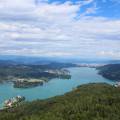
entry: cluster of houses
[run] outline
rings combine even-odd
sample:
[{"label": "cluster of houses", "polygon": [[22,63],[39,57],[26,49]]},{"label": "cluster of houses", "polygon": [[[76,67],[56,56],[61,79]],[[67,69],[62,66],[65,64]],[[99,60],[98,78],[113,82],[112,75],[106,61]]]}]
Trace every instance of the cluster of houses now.
[{"label": "cluster of houses", "polygon": [[82,64],[77,64],[78,67],[87,67],[94,68],[104,66],[106,64],[99,63],[101,64],[93,63],[87,63],[89,64],[85,63],[80,63]]},{"label": "cluster of houses", "polygon": [[25,97],[21,96],[17,96],[15,97],[14,97],[5,101],[4,103],[4,107],[9,107],[7,108],[17,106],[19,103],[25,100]]},{"label": "cluster of houses", "polygon": [[64,69],[57,69],[53,70],[46,70],[43,72],[51,73],[51,74],[64,75],[69,75],[70,73],[68,70]]},{"label": "cluster of houses", "polygon": [[117,87],[120,87],[120,82],[118,82],[118,83],[113,86]]}]

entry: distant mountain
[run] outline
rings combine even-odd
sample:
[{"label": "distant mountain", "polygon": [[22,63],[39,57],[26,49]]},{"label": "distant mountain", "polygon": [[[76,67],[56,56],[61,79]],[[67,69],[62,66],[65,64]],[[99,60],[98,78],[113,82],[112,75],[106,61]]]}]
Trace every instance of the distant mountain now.
[{"label": "distant mountain", "polygon": [[85,63],[90,64],[90,63],[105,64],[111,64],[120,63],[120,60],[114,60],[98,59],[88,59],[80,58],[76,57],[78,58],[68,57],[43,57],[27,56],[23,56],[7,55],[0,55],[0,61],[6,61],[6,64],[8,61],[8,63],[10,62],[22,64],[37,64],[35,65],[40,64],[46,64],[54,62],[69,63]]},{"label": "distant mountain", "polygon": [[5,55],[6,56],[3,55],[1,56],[0,57],[0,61],[10,62],[13,63],[11,62],[15,63],[19,64],[17,63],[22,64],[48,64],[49,63],[54,61],[48,58],[40,57],[23,56],[15,56],[11,55],[13,56]]}]

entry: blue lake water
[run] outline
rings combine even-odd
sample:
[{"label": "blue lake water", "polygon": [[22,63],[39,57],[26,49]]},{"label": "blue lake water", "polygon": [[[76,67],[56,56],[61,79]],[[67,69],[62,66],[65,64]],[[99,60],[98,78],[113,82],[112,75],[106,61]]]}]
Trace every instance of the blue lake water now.
[{"label": "blue lake water", "polygon": [[78,67],[80,68],[69,68],[70,71],[72,76],[71,79],[67,80],[63,79],[54,79],[46,83],[42,86],[40,86],[32,88],[23,89],[13,88],[13,84],[12,83],[8,83],[0,84],[0,106],[2,106],[2,104],[4,101],[5,100],[15,96],[20,95],[25,96],[27,100],[32,101],[30,100],[43,99],[51,97],[58,95],[61,95],[67,92],[71,91],[71,90],[79,85],[85,84],[88,83],[94,83],[103,82],[111,84],[115,84],[114,82],[104,78],[101,76],[97,74],[97,70],[94,68],[82,67]]}]

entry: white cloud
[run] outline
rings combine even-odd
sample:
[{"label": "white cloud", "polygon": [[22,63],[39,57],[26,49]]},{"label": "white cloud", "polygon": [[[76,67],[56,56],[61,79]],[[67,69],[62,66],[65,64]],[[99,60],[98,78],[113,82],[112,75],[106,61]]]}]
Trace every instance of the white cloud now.
[{"label": "white cloud", "polygon": [[[33,7],[35,3],[34,0],[0,0],[0,8],[3,9],[1,8],[9,10],[8,9],[10,10],[15,9],[20,9],[22,10],[23,8],[29,8]],[[14,12],[15,12],[15,11],[14,10]],[[21,8],[22,8],[22,9],[21,9]]]},{"label": "white cloud", "polygon": [[101,55],[103,58],[103,56],[107,57],[105,56],[110,56],[112,58],[116,59],[120,59],[120,51],[102,51],[98,54]]},{"label": "white cloud", "polygon": [[92,7],[88,7],[85,12],[84,12],[79,16],[82,17],[83,17],[87,15],[94,14],[97,12],[98,8],[95,2]]},{"label": "white cloud", "polygon": [[[44,1],[39,1],[39,4],[36,4],[34,0],[16,0],[14,3],[14,0],[5,0],[0,2],[0,10],[4,12],[0,12],[0,54],[34,55],[41,56],[45,55],[48,56],[64,56],[97,57],[104,57],[113,58],[119,54],[120,40],[120,20],[110,20],[106,18],[102,17],[97,17],[85,16],[87,15],[96,13],[97,7],[93,0],[88,0],[74,4],[70,2],[60,3],[53,3],[49,4]],[[77,12],[85,5],[91,4],[92,2],[93,6],[88,8],[80,17],[80,18],[76,20]],[[117,57],[120,58],[120,56]],[[111,53],[112,50],[112,55]]]}]

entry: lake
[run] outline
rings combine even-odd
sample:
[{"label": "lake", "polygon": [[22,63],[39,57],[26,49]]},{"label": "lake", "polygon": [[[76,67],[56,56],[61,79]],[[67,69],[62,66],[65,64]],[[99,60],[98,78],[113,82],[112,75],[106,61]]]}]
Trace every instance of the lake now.
[{"label": "lake", "polygon": [[85,84],[88,83],[94,83],[103,82],[111,84],[115,84],[116,83],[112,81],[104,78],[96,73],[99,72],[94,68],[82,67],[78,67],[80,68],[69,68],[70,71],[72,76],[71,79],[67,80],[63,79],[54,79],[50,81],[42,86],[40,86],[32,88],[23,89],[13,88],[13,84],[12,83],[8,83],[0,84],[0,106],[2,106],[2,104],[4,101],[5,100],[18,95],[25,96],[26,98],[26,100],[33,101],[31,100],[42,99],[49,98],[57,95],[61,95],[67,92],[71,91],[71,90],[79,85]]}]

